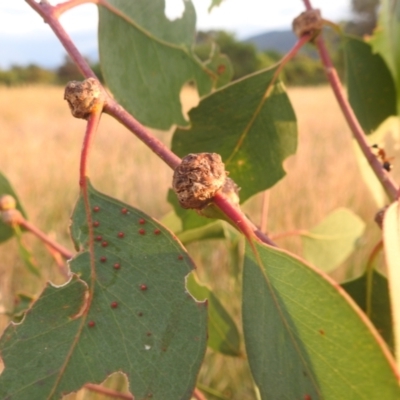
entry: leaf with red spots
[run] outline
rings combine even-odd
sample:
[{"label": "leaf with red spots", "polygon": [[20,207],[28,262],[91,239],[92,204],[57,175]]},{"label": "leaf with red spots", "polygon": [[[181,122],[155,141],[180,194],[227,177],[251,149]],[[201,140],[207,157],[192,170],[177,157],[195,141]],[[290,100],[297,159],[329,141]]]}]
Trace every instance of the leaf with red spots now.
[{"label": "leaf with red spots", "polygon": [[283,251],[260,244],[254,244],[258,253],[257,258],[249,247],[246,252],[243,276],[243,326],[247,353],[251,369],[262,399],[296,399],[309,398],[313,400],[330,399],[350,400],[357,399],[375,399],[396,400],[400,398],[400,393],[395,362],[381,338],[364,315],[345,293],[341,287],[330,282],[326,275],[308,266],[298,259]]},{"label": "leaf with red spots", "polygon": [[[0,351],[5,367],[0,379],[0,399],[58,399],[64,394],[78,390],[86,383],[101,383],[113,372],[120,371],[126,374],[130,383],[130,390],[136,399],[143,399],[150,395],[155,399],[169,400],[190,399],[205,351],[207,339],[207,315],[205,303],[197,303],[185,289],[185,277],[193,268],[192,262],[182,247],[168,230],[150,217],[135,209],[102,194],[89,187],[90,209],[98,224],[94,229],[94,238],[100,235],[107,244],[104,248],[101,241],[93,241],[93,267],[88,249],[89,238],[83,200],[79,200],[74,212],[71,230],[75,244],[81,251],[71,262],[71,269],[74,274],[70,283],[58,288],[49,285],[27,314],[21,325],[9,325],[0,341]],[[145,226],[148,232],[161,231],[157,234],[139,235],[138,226]],[[139,219],[145,219],[145,225],[140,225]],[[118,237],[118,232],[124,232],[124,238]],[[98,205],[98,212],[92,209]]]}]

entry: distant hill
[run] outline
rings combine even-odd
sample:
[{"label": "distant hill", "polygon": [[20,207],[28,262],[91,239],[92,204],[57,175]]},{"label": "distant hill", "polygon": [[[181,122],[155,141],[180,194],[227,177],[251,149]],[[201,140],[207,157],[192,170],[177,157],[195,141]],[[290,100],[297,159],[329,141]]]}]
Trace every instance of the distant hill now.
[{"label": "distant hill", "polygon": [[296,42],[296,37],[294,33],[290,30],[283,30],[279,31],[271,31],[248,38],[243,42],[254,44],[259,51],[272,50],[277,51],[281,53],[285,53],[289,51],[293,46]]}]

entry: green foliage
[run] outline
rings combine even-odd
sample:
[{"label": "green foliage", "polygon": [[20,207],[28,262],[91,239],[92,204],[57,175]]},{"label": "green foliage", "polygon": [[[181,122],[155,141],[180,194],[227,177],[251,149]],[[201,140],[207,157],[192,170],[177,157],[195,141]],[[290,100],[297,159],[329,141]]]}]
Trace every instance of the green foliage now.
[{"label": "green foliage", "polygon": [[[100,383],[115,372],[126,374],[134,399],[191,399],[208,343],[212,354],[249,367],[255,382],[246,377],[246,387],[254,387],[260,399],[319,399],[330,400],[377,399],[394,400],[400,398],[400,391],[395,362],[385,346],[382,337],[395,349],[399,360],[400,325],[399,291],[400,227],[399,205],[397,201],[386,210],[383,227],[389,281],[369,267],[363,276],[341,286],[327,276],[352,253],[365,228],[365,222],[347,209],[338,209],[309,231],[301,231],[305,257],[315,265],[306,264],[294,254],[262,243],[263,234],[256,229],[257,238],[250,233],[254,228],[235,203],[226,215],[214,203],[197,212],[215,217],[207,220],[195,212],[181,209],[173,192],[169,192],[168,199],[176,211],[163,219],[166,227],[139,210],[98,192],[87,181],[80,181],[81,193],[72,217],[71,235],[78,254],[70,260],[71,276],[67,283],[60,286],[47,285],[26,313],[31,296],[20,297],[20,305],[7,313],[21,324],[9,324],[0,339],[0,350],[5,369],[0,376],[0,398],[17,400],[34,399],[55,399],[78,390],[87,382]],[[275,52],[258,53],[252,45],[238,42],[233,35],[223,32],[201,33],[194,44],[195,16],[193,4],[187,0],[182,18],[170,22],[164,15],[165,0],[110,0],[99,8],[99,38],[101,65],[107,85],[121,104],[143,123],[161,129],[176,125],[171,147],[179,157],[190,153],[215,152],[220,154],[231,177],[240,188],[241,203],[274,185],[285,176],[284,162],[297,148],[297,129],[296,118],[283,84],[277,77],[281,56]],[[382,56],[374,55],[369,44],[345,37],[349,95],[355,111],[366,130],[374,130],[388,116],[395,112],[396,92],[394,85],[399,84],[398,67],[398,15],[389,15],[389,1],[383,0],[381,19],[389,25],[375,35],[374,44]],[[216,263],[195,276],[193,262],[181,244],[200,242],[204,252],[218,240],[224,240],[229,253],[229,267],[223,272],[220,253],[213,254]],[[314,84],[322,79],[323,68],[303,53],[284,66],[283,79],[288,83]],[[184,84],[195,84],[201,97],[200,104],[189,112],[189,122],[183,116],[179,97]],[[77,79],[75,68],[67,57],[58,72],[58,81]],[[22,258],[32,271],[38,271],[16,228]],[[243,338],[236,324],[235,296],[242,305]],[[6,178],[0,174],[0,194],[15,194]],[[6,240],[14,234],[6,224],[0,224],[0,241]],[[242,237],[225,221],[241,228],[247,239],[245,254],[241,250]],[[202,385],[213,397],[226,398],[225,394]],[[210,277],[207,286],[197,278],[203,274]],[[40,76],[38,71],[31,67],[31,76]],[[229,290],[217,290],[222,281]],[[243,355],[242,340],[245,344],[247,358]],[[207,370],[220,367],[207,364]],[[210,9],[220,1],[212,0]],[[94,127],[90,118],[88,132]],[[368,317],[383,336],[375,330]]]},{"label": "green foliage", "polygon": [[396,115],[396,91],[394,85],[393,79],[388,68],[382,58],[379,54],[373,54],[372,47],[368,44],[358,39],[347,36],[344,40],[344,49],[346,61],[346,76],[349,100],[356,115],[360,123],[367,134],[372,132],[388,117],[392,115]]},{"label": "green foliage", "polygon": [[371,43],[374,53],[379,53],[385,61],[391,73],[396,85],[397,91],[397,109],[399,114],[400,106],[400,2],[387,0],[382,0],[379,15],[379,22],[377,27],[371,40]]},{"label": "green foliage", "polygon": [[305,259],[325,272],[331,272],[337,267],[354,251],[357,246],[357,242],[363,234],[365,229],[365,225],[364,221],[350,210],[343,208],[335,210],[331,213],[319,224],[306,232],[302,233],[302,239],[304,255]]},{"label": "green foliage", "polygon": [[13,86],[24,84],[54,84],[57,82],[56,78],[56,74],[52,71],[47,70],[33,64],[31,64],[26,67],[18,66],[16,65],[11,67],[9,70],[5,71],[0,70],[0,85]]},{"label": "green foliage", "polygon": [[259,389],[262,399],[299,399],[303,398],[352,400],[356,398],[394,400],[399,398],[400,392],[397,379],[389,359],[385,356],[376,340],[377,333],[371,332],[361,319],[359,311],[349,305],[341,295],[337,288],[324,279],[315,271],[283,251],[256,244],[258,255],[254,255],[251,249],[247,248],[243,276],[243,322],[247,354],[254,378]]},{"label": "green foliage", "polygon": [[394,348],[392,325],[393,327],[389,294],[388,282],[387,278],[375,270],[366,271],[366,272],[358,278],[343,283],[342,286],[358,305],[370,318],[377,330],[387,343],[392,351]]},{"label": "green foliage", "polygon": [[400,350],[399,346],[400,340],[400,294],[398,287],[400,280],[400,271],[399,267],[400,253],[400,222],[399,201],[394,201],[389,207],[384,216],[383,227],[383,231],[385,254],[387,265],[389,281],[389,288],[391,299],[391,313],[393,321],[393,329],[395,348],[395,353],[398,365],[400,358]]},{"label": "green foliage", "polygon": [[214,350],[230,356],[241,356],[241,348],[240,350],[241,341],[237,327],[232,318],[220,302],[211,289],[199,283],[194,274],[191,274],[186,281],[187,290],[198,300],[208,300],[208,346]]},{"label": "green foliage", "polygon": [[233,34],[223,31],[212,31],[210,32],[199,32],[197,38],[197,44],[195,48],[195,52],[200,59],[204,61],[209,58],[209,54],[214,42],[219,46],[221,53],[222,53],[228,56],[232,64],[234,73],[233,76],[233,80],[236,80],[260,69],[260,65],[257,51],[254,45],[238,41]]},{"label": "green foliage", "polygon": [[90,187],[89,203],[91,209],[99,207],[97,212],[92,211],[92,220],[97,221],[96,236],[101,235],[102,240],[95,243],[94,253],[88,254],[88,229],[83,198],[79,200],[74,212],[71,231],[76,247],[82,250],[71,262],[73,277],[69,283],[59,288],[48,286],[34,305],[21,326],[10,325],[3,335],[0,344],[0,349],[6,368],[0,379],[0,398],[11,396],[15,399],[38,398],[59,398],[61,394],[76,391],[87,382],[100,383],[112,372],[123,371],[129,376],[131,391],[136,398],[171,399],[190,399],[197,373],[204,355],[206,340],[206,304],[195,302],[185,289],[185,277],[194,267],[184,250],[167,230],[150,217],[116,200],[101,194]]},{"label": "green foliage", "polygon": [[[188,82],[194,81],[201,96],[209,92],[216,83],[217,76],[212,73],[192,54],[191,50],[195,29],[195,11],[191,2],[185,2],[185,11],[181,19],[171,22],[166,18],[163,8],[163,0],[152,1],[151,5],[145,0],[131,2],[113,0],[109,2],[121,12],[121,17],[100,6],[99,11],[99,44],[100,58],[105,81],[119,102],[140,121],[145,125],[160,129],[167,129],[173,124],[184,126],[188,124],[182,113],[179,95],[183,85]],[[127,52],[126,49],[132,49],[132,52]]]},{"label": "green foliage", "polygon": [[255,74],[225,87],[204,98],[197,108],[191,110],[189,114],[192,125],[190,129],[177,129],[172,140],[172,150],[180,156],[195,152],[214,152],[220,154],[231,177],[241,189],[240,196],[242,202],[251,196],[270,187],[283,177],[285,173],[282,166],[283,160],[295,152],[297,141],[296,119],[283,85],[279,83],[272,83],[276,67]]},{"label": "green foliage", "polygon": [[285,83],[292,86],[299,85],[305,86],[321,84],[326,82],[325,72],[320,62],[305,55],[299,54],[294,57],[287,65],[282,74],[282,78]]}]

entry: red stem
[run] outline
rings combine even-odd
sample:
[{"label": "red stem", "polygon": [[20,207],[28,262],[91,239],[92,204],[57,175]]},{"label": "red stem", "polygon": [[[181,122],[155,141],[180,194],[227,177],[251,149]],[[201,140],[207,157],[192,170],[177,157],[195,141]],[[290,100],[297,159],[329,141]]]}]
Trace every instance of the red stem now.
[{"label": "red stem", "polygon": [[[58,6],[54,7],[46,3],[37,3],[33,0],[25,0],[29,5],[39,13],[49,25],[55,33],[70,56],[77,65],[85,78],[93,77],[96,78],[90,67],[74,45],[71,39],[57,20],[57,16],[68,9],[76,5],[87,3],[104,4],[103,0],[73,0],[63,3]],[[110,96],[107,95],[103,111],[112,116],[132,132],[173,169],[174,169],[181,163],[181,159],[159,140],[149,133],[145,127],[141,124]],[[240,209],[233,205],[222,196],[216,195],[215,202],[218,206],[222,206],[221,210],[231,219],[242,233],[247,237],[257,238],[263,242],[273,245],[272,241],[247,219]],[[87,151],[89,147],[91,138],[87,130],[87,136],[82,150],[80,179],[80,183],[85,201],[85,207],[88,217],[90,243],[92,243],[93,237],[90,208],[87,197],[86,176],[85,170],[86,170]],[[308,39],[305,37],[297,42],[304,44]],[[88,124],[88,130],[91,131],[90,124],[94,122],[91,117]],[[92,265],[92,273],[94,273],[94,265]],[[297,48],[297,43],[294,49]]]},{"label": "red stem", "polygon": [[143,142],[169,166],[174,169],[181,163],[181,159],[159,140],[155,137],[139,122],[120,105],[113,99],[109,97],[103,111],[112,116],[133,133]]},{"label": "red stem", "polygon": [[89,117],[81,153],[80,170],[80,176],[79,183],[82,193],[88,227],[90,261],[91,273],[91,281],[89,293],[88,308],[90,305],[93,294],[96,275],[95,261],[94,256],[94,237],[92,216],[88,191],[88,181],[86,177],[88,156],[93,137],[99,124],[102,112],[103,104],[98,104]]},{"label": "red stem", "polygon": [[24,219],[22,219],[19,223],[20,226],[28,230],[53,249],[59,253],[66,259],[70,259],[73,257],[73,253],[61,245],[54,241],[50,238],[43,232],[35,226],[28,221]]},{"label": "red stem", "polygon": [[85,389],[97,392],[110,397],[114,399],[134,400],[134,397],[130,394],[121,393],[101,386],[100,385],[92,384],[89,383],[84,386]]},{"label": "red stem", "polygon": [[[339,77],[329,55],[323,39],[320,34],[315,41],[320,55],[321,60],[325,68],[325,72],[343,114],[349,126],[365,157],[379,180],[386,191],[391,200],[395,200],[399,193],[399,188],[391,176],[384,169],[381,163],[373,152],[366,139],[366,136],[360,124],[344,94]],[[311,10],[312,8],[310,0],[303,0],[304,3],[307,10]]]},{"label": "red stem", "polygon": [[301,229],[297,230],[289,231],[278,234],[272,236],[272,239],[275,240],[287,237],[294,236],[299,236],[309,233],[305,230],[302,230]]},{"label": "red stem", "polygon": [[205,396],[196,388],[195,389],[193,393],[193,397],[197,400],[207,400]]},{"label": "red stem", "polygon": [[38,14],[42,16],[44,20],[51,28],[60,41],[71,58],[75,63],[84,77],[88,78],[91,77],[96,78],[94,73],[85,59],[81,55],[79,51],[74,44],[69,36],[58,21],[58,15],[56,8],[47,3],[43,2],[39,3],[33,0],[25,0]]}]

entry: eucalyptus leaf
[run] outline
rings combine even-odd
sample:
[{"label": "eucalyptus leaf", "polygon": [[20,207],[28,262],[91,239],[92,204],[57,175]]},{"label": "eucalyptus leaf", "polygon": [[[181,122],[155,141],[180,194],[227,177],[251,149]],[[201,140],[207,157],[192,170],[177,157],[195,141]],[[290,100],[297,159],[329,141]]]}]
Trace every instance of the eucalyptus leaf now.
[{"label": "eucalyptus leaf", "polygon": [[350,210],[345,208],[339,208],[331,213],[319,224],[302,235],[303,250],[304,258],[317,267],[327,272],[334,270],[339,265],[356,249],[358,240],[363,234],[365,229],[365,225],[364,221]]},{"label": "eucalyptus leaf", "polygon": [[400,109],[400,2],[397,0],[381,0],[380,2],[378,24],[370,41],[374,51],[382,56],[391,72],[397,88],[397,104],[398,116]]},{"label": "eucalyptus leaf", "polygon": [[241,203],[253,195],[270,187],[283,177],[285,173],[282,166],[283,161],[296,150],[297,142],[297,134],[296,119],[288,97],[281,82],[272,83],[277,66],[270,69],[259,72],[227,85],[201,100],[200,104],[189,112],[191,127],[187,129],[178,128],[174,134],[172,142],[172,150],[177,154],[182,157],[190,153],[213,152],[220,154],[231,177],[240,188],[240,197]]},{"label": "eucalyptus leaf", "polygon": [[249,246],[246,251],[243,280],[243,323],[247,353],[252,373],[259,390],[261,399],[291,399],[334,400],[375,399],[396,400],[400,398],[400,391],[395,363],[376,331],[364,322],[364,316],[340,287],[333,284],[320,273],[286,252],[258,243],[254,243],[257,256]]},{"label": "eucalyptus leaf", "polygon": [[164,14],[165,0],[137,0],[133,1],[121,0],[107,0],[110,7],[99,6],[99,49],[101,66],[105,82],[121,105],[145,125],[160,129],[167,129],[174,124],[184,126],[188,124],[183,115],[180,100],[180,95],[183,85],[191,81],[195,82],[201,97],[209,92],[218,79],[217,75],[203,65],[192,52],[195,35],[195,22],[196,18],[194,6],[190,0],[184,2],[185,9],[181,18],[170,22]]},{"label": "eucalyptus leaf", "polygon": [[398,366],[400,367],[400,212],[399,210],[400,204],[397,200],[389,206],[384,215],[383,226],[383,233],[385,256],[387,264],[389,287],[393,324],[395,351]]},{"label": "eucalyptus leaf", "polygon": [[372,322],[380,334],[392,350],[394,349],[391,310],[387,278],[377,271],[373,269],[370,274],[366,272],[358,278],[343,283],[342,286],[362,310],[367,313]]},{"label": "eucalyptus leaf", "polygon": [[221,303],[212,290],[206,286],[199,283],[194,274],[192,273],[187,279],[186,285],[190,293],[198,300],[207,300],[209,313],[208,320],[208,346],[214,350],[223,354],[231,356],[242,356],[240,347],[241,343],[239,332],[234,321],[225,308]]},{"label": "eucalyptus leaf", "polygon": [[392,115],[396,115],[396,90],[394,81],[390,72],[386,64],[380,54],[374,54],[371,45],[359,39],[348,36],[344,38],[344,51],[346,63],[346,78],[349,100],[358,120],[366,133],[369,134],[375,130],[386,118]]},{"label": "eucalyptus leaf", "polygon": [[140,211],[98,192],[89,185],[89,203],[95,238],[93,249],[89,251],[89,233],[83,197],[80,198],[74,211],[71,231],[75,244],[81,251],[71,262],[72,280],[60,287],[48,286],[26,315],[22,324],[8,326],[0,340],[0,352],[5,368],[0,377],[0,399],[11,398],[15,400],[60,398],[62,394],[78,391],[85,383],[101,383],[112,373],[119,371],[128,375],[131,393],[138,399],[150,398],[164,400],[191,399],[197,376],[206,349],[207,321],[206,303],[196,303],[185,287],[185,278],[193,268],[193,263],[175,237],[155,220]]}]

